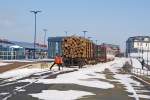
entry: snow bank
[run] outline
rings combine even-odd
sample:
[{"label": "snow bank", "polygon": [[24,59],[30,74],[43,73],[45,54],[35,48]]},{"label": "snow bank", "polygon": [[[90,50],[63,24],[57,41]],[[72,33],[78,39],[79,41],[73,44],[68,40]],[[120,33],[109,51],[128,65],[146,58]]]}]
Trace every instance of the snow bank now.
[{"label": "snow bank", "polygon": [[0,62],[0,66],[3,66],[11,64],[12,63],[8,63]]},{"label": "snow bank", "polygon": [[29,60],[3,60],[1,61],[8,62],[33,62],[35,61]]},{"label": "snow bank", "polygon": [[0,74],[0,78],[11,78],[11,80],[9,81],[18,79],[23,78],[29,76],[32,74],[39,72],[46,71],[44,69],[34,68],[28,69],[30,68],[24,68],[20,69],[17,69],[5,72]]},{"label": "snow bank", "polygon": [[95,94],[88,92],[83,91],[71,90],[65,91],[51,90],[43,90],[42,93],[32,94],[28,94],[31,95],[33,97],[35,97],[39,99],[50,100],[73,100],[81,98],[83,96],[91,95],[95,95]]}]

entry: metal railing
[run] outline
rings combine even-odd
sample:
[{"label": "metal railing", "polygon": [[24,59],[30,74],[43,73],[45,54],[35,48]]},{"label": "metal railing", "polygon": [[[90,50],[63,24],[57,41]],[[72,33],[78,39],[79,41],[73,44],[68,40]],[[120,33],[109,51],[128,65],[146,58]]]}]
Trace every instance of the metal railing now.
[{"label": "metal railing", "polygon": [[142,76],[146,76],[150,77],[150,71],[148,70],[143,69],[139,68],[134,68],[134,67],[131,69],[131,73],[137,75]]}]

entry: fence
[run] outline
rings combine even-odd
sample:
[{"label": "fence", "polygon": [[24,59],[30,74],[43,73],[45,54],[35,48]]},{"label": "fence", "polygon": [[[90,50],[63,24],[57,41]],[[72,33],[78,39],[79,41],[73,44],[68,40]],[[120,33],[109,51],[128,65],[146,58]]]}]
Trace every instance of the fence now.
[{"label": "fence", "polygon": [[140,68],[132,68],[131,71],[131,73],[137,75],[142,76],[146,76],[150,77],[150,71],[149,70],[145,70]]}]

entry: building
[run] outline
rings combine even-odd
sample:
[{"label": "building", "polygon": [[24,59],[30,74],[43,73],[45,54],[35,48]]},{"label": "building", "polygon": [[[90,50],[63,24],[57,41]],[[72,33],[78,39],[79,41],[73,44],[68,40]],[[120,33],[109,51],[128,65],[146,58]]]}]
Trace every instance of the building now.
[{"label": "building", "polygon": [[64,37],[49,37],[48,40],[48,58],[53,58],[57,55],[55,54],[62,55],[62,46],[61,48],[62,42]]},{"label": "building", "polygon": [[149,52],[150,50],[150,37],[148,36],[136,36],[132,37],[129,37],[127,41],[126,42],[126,56],[129,57],[131,53],[140,53],[138,54],[142,53],[143,54],[145,52]]},{"label": "building", "polygon": [[37,59],[40,58],[47,58],[47,46],[45,45],[39,44],[37,43],[35,47],[35,49],[34,49],[34,45],[33,43],[23,42],[11,41],[4,39],[0,39],[0,59],[4,60],[9,59],[7,60],[14,59],[33,59],[34,54],[34,50],[35,50],[36,54],[37,55],[35,55]]}]

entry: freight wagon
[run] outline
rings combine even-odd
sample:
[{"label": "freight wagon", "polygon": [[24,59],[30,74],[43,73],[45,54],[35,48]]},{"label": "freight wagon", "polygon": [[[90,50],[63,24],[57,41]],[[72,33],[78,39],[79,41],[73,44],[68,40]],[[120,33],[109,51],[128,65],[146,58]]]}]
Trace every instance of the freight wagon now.
[{"label": "freight wagon", "polygon": [[114,54],[114,50],[109,46],[103,44],[101,45],[97,45],[97,62],[105,62],[114,60],[115,56]]},{"label": "freight wagon", "polygon": [[101,45],[97,45],[90,40],[82,37],[72,36],[68,37],[59,37],[49,38],[49,57],[53,58],[54,56],[55,58],[55,53],[59,53],[58,54],[63,56],[63,61],[65,66],[77,66],[82,67],[83,65],[90,64],[95,64],[99,62],[106,62],[114,59],[113,50],[108,46],[103,44]]},{"label": "freight wagon", "polygon": [[94,43],[91,41],[85,38],[72,36],[73,37],[67,37],[63,39],[62,46],[62,50],[63,58],[65,66],[69,66],[76,65],[80,67],[86,64],[90,64],[95,63],[94,60],[95,62],[94,57],[95,59],[94,54]]}]

